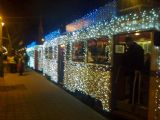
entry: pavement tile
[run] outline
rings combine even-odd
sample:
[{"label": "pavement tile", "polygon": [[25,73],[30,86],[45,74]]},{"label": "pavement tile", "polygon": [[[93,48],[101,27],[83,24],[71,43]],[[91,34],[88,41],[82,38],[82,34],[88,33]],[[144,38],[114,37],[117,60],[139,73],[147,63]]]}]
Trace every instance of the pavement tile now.
[{"label": "pavement tile", "polygon": [[19,76],[18,73],[10,74],[12,73],[5,73],[4,78],[5,79],[0,79],[0,120],[109,120],[98,113],[75,98],[57,86],[46,79],[45,77],[38,73],[31,70],[25,72],[23,76]]}]

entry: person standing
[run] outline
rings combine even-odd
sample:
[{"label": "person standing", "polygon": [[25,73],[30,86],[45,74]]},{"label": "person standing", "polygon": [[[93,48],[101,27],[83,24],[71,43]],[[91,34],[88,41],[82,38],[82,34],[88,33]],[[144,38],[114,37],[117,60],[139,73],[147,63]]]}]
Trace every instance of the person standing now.
[{"label": "person standing", "polygon": [[27,70],[28,65],[29,57],[26,51],[24,54],[24,69]]},{"label": "person standing", "polygon": [[17,65],[15,60],[15,56],[16,55],[12,54],[8,56],[7,59],[9,66],[11,74],[12,73],[16,73],[17,71]]},{"label": "person standing", "polygon": [[3,79],[4,75],[3,64],[3,54],[0,50],[0,77],[2,77]]},{"label": "person standing", "polygon": [[[133,90],[137,90],[134,88],[133,89],[135,83],[134,83],[135,81],[134,80],[141,77],[141,73],[142,73],[144,65],[144,51],[142,47],[135,42],[133,40],[131,36],[127,36],[125,39],[125,40],[127,47],[126,51],[124,55],[123,64],[124,67],[126,72],[125,73],[127,78],[127,82],[129,87],[129,90],[125,93],[128,93],[127,97],[129,98],[129,103],[133,103],[134,105],[134,97],[133,99],[134,95],[136,95],[137,95],[137,91],[136,93],[133,92],[136,92]],[[137,88],[137,86],[135,87]],[[133,95],[133,93],[135,94]]]},{"label": "person standing", "polygon": [[24,56],[21,54],[20,53],[18,60],[18,69],[19,75],[23,75],[24,69]]}]

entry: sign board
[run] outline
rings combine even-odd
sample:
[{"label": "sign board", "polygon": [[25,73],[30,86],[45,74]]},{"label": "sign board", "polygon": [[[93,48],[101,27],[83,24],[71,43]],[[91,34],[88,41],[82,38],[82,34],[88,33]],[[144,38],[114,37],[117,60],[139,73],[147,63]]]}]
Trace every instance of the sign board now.
[{"label": "sign board", "polygon": [[115,53],[124,53],[125,52],[125,48],[124,45],[115,45]]}]

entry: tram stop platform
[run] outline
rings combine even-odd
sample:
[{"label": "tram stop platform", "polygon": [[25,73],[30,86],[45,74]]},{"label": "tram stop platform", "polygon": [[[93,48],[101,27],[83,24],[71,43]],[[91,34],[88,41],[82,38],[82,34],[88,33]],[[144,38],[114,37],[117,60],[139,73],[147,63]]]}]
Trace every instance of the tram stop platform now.
[{"label": "tram stop platform", "polygon": [[31,70],[27,70],[22,77],[18,75],[20,74],[16,73],[6,73],[5,71],[4,78],[0,78],[0,120],[112,120],[103,116],[88,106],[83,103],[73,96],[50,81],[40,74],[36,72]]}]

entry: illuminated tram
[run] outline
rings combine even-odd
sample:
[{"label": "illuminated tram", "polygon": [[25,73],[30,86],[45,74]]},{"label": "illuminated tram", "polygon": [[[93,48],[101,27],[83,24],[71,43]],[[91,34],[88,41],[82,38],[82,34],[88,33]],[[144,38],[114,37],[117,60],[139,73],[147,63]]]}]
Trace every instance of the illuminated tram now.
[{"label": "illuminated tram", "polygon": [[[160,11],[157,9],[153,9],[146,11],[140,11],[140,12],[117,17],[115,17],[108,22],[105,21],[94,24],[76,31],[67,33],[64,35],[59,34],[55,35],[56,32],[52,32],[52,36],[50,41],[46,41],[43,45],[42,53],[41,57],[43,57],[43,74],[50,76],[51,80],[58,84],[63,86],[67,90],[73,93],[77,93],[77,91],[85,96],[90,96],[87,98],[94,98],[92,105],[95,105],[96,101],[100,101],[102,105],[102,109],[110,113],[130,119],[151,120],[160,119],[160,83],[159,74],[160,44]],[[126,79],[127,79],[121,68],[121,64],[122,58],[126,51],[126,44],[124,39],[128,35],[132,37],[134,41],[142,47],[144,51],[144,56],[145,60],[149,57],[149,62],[148,69],[147,73],[140,74],[140,77],[134,81],[133,87],[137,94],[132,95],[135,101],[130,104],[124,95],[128,92],[126,87],[132,87],[127,85]],[[86,99],[90,102],[91,99]]]}]

